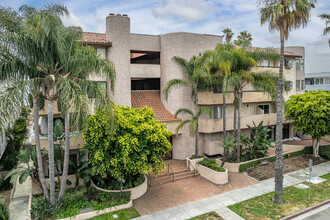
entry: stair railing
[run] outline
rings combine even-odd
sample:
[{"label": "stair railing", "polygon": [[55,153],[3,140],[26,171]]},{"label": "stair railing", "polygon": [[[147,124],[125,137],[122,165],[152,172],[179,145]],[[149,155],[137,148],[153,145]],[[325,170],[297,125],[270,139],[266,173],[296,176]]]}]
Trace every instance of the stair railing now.
[{"label": "stair railing", "polygon": [[168,166],[168,175],[170,172],[170,170],[172,175],[173,181],[174,182],[175,181],[174,178],[174,172],[171,166],[170,165],[169,163]]},{"label": "stair railing", "polygon": [[194,178],[196,175],[196,169],[193,165],[190,160],[188,160],[189,166],[188,166],[190,170],[190,165],[193,169],[194,173]]}]

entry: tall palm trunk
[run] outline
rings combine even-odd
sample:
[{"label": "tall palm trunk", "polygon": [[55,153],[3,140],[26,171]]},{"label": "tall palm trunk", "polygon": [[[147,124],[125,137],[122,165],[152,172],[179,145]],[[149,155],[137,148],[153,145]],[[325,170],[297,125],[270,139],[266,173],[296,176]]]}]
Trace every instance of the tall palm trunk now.
[{"label": "tall palm trunk", "polygon": [[240,162],[241,150],[241,121],[240,123],[241,119],[241,111],[242,95],[242,91],[239,90],[238,95],[238,103],[237,120],[237,159],[236,157],[237,162]]},{"label": "tall palm trunk", "polygon": [[70,141],[70,123],[69,125],[70,118],[69,111],[66,115],[65,122],[65,150],[64,154],[63,171],[62,175],[61,186],[59,196],[59,202],[60,204],[63,200],[66,189],[66,183],[68,174],[69,160]]},{"label": "tall palm trunk", "polygon": [[33,98],[33,109],[34,117],[33,119],[34,123],[35,137],[36,148],[36,152],[38,167],[38,172],[39,180],[41,184],[44,196],[47,202],[49,199],[48,191],[45,179],[44,171],[42,161],[42,157],[40,147],[39,127],[38,125],[39,113],[38,115],[39,111],[38,99],[37,95],[34,95]]},{"label": "tall palm trunk", "polygon": [[279,78],[277,84],[276,98],[277,106],[277,111],[276,132],[275,155],[275,193],[273,198],[273,202],[279,204],[283,204],[284,202],[283,191],[283,159],[282,126],[282,122],[283,88],[283,78],[284,56],[284,39],[281,33],[281,38],[280,59],[280,63]]},{"label": "tall palm trunk", "polygon": [[50,88],[49,91],[48,108],[48,146],[49,166],[49,174],[50,184],[49,182],[50,188],[50,201],[51,205],[55,205],[55,175],[54,168],[55,170],[54,163],[54,152],[53,127],[54,99],[54,88]]},{"label": "tall palm trunk", "polygon": [[237,132],[237,110],[234,104],[234,119],[233,117],[234,123],[234,134],[238,133]]},{"label": "tall palm trunk", "polygon": [[[195,136],[195,158],[198,158],[199,154],[199,142],[198,144],[199,138],[199,123],[197,118],[197,122]],[[198,98],[196,93],[194,98],[195,110],[195,115],[197,114],[198,108]]]},{"label": "tall palm trunk", "polygon": [[[226,140],[226,103],[225,94],[223,91],[223,115],[222,113],[223,121],[223,139],[225,143]],[[224,149],[224,159],[221,164],[221,167],[223,167],[227,159],[228,150],[225,147]]]}]

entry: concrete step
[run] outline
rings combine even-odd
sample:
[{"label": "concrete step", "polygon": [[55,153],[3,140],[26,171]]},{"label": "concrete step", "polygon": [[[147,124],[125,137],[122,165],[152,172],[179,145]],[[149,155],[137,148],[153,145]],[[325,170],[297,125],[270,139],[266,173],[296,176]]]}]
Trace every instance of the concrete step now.
[{"label": "concrete step", "polygon": [[[151,179],[151,186],[161,185],[164,184],[168,183],[173,182],[173,175],[169,174],[170,175],[165,175],[159,176],[152,178]],[[194,171],[185,170],[187,171],[182,171],[174,173],[174,181],[176,181],[189,178],[196,176],[199,176],[199,174],[197,171],[196,174],[194,174]]]}]

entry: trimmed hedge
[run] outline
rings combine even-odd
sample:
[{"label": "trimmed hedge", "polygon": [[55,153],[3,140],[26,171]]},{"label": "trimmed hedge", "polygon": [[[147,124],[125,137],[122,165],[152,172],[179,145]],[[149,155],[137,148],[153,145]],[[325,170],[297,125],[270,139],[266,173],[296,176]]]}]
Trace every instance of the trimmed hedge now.
[{"label": "trimmed hedge", "polygon": [[210,159],[206,158],[203,158],[205,159],[197,163],[199,164],[209,168],[218,172],[225,172],[226,170],[222,167],[218,165],[215,161],[215,160]]},{"label": "trimmed hedge", "polygon": [[[275,160],[275,156],[270,157],[266,158],[265,158],[254,161],[248,162],[250,163],[241,164],[238,171],[243,172],[252,167],[259,165],[261,161],[262,161],[266,160],[270,162],[274,162]],[[285,159],[289,159],[288,154],[290,154],[290,158],[298,156],[305,154],[313,154],[313,150],[312,147],[308,146],[310,147],[305,147],[303,150],[289,153],[284,154],[283,157]]]}]

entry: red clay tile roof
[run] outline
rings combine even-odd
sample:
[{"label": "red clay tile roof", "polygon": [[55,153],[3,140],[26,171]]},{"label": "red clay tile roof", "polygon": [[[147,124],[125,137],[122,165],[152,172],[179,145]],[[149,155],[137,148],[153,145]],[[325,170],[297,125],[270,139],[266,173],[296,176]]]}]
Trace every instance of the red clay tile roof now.
[{"label": "red clay tile roof", "polygon": [[82,42],[86,43],[87,44],[96,44],[111,45],[112,42],[106,40],[106,34],[98,33],[87,32],[83,32],[82,35]]},{"label": "red clay tile roof", "polygon": [[175,116],[169,112],[164,106],[161,101],[160,95],[160,91],[158,90],[136,90],[131,92],[132,109],[133,108],[139,108],[147,106],[152,108],[155,114],[155,119],[158,120],[163,123],[168,122],[177,121],[181,121],[181,119],[173,117]]}]

